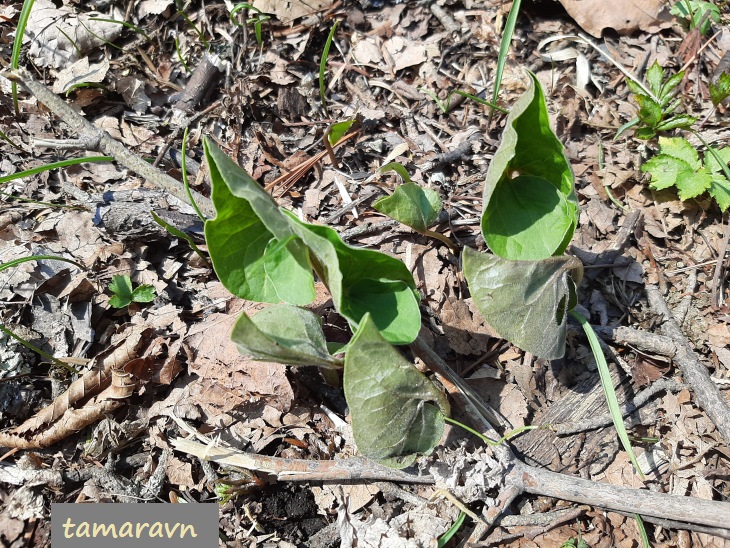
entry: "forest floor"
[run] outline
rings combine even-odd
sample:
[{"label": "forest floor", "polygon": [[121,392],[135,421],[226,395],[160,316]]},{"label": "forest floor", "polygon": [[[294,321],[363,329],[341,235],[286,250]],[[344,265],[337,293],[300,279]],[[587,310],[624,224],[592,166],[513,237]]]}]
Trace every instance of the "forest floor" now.
[{"label": "forest floor", "polygon": [[[672,356],[610,337],[608,328],[625,326],[647,334],[662,334],[662,320],[647,299],[646,288],[657,287],[696,355],[728,402],[730,385],[729,218],[707,194],[681,201],[675,189],[653,190],[641,166],[658,151],[657,139],[638,140],[631,128],[616,138],[618,129],[636,116],[637,108],[620,67],[641,81],[655,61],[670,75],[686,71],[677,93],[706,143],[722,148],[730,139],[727,102],[713,106],[709,86],[730,70],[730,14],[726,6],[704,35],[671,16],[639,18],[624,11],[653,1],[581,2],[583,12],[568,14],[558,1],[529,1],[521,5],[497,100],[507,110],[527,88],[531,70],[544,88],[551,124],[572,166],[580,209],[579,227],[567,251],[585,263],[585,277],[579,288],[579,310],[602,330],[619,401],[642,404],[625,418],[636,453],[652,461],[643,480],[635,472],[611,425],[581,427],[581,423],[608,412],[593,357],[578,324],[569,323],[565,358],[540,360],[500,338],[476,310],[462,277],[458,249],[485,246],[479,226],[484,178],[504,130],[506,115],[453,91],[492,100],[500,43],[512,4],[477,0],[396,3],[372,0],[253,1],[272,17],[259,21],[254,11],[229,17],[229,3],[153,1],[54,3],[36,0],[20,65],[130,151],[181,181],[180,152],[185,127],[192,187],[209,197],[201,140],[208,135],[285,206],[307,221],[334,227],[349,244],[379,250],[405,261],[422,294],[423,338],[504,420],[503,434],[525,425],[553,425],[553,429],[533,429],[510,441],[514,454],[527,464],[594,481],[718,501],[730,501],[730,447]],[[0,271],[0,325],[75,369],[75,373],[31,351],[5,332],[0,333],[0,424],[16,441],[0,461],[0,539],[4,546],[49,546],[51,502],[221,501],[221,543],[231,546],[338,546],[347,534],[359,538],[359,546],[430,546],[458,520],[461,509],[432,486],[383,481],[328,481],[325,470],[314,482],[268,482],[266,474],[213,464],[172,446],[172,441],[189,435],[254,454],[320,462],[357,455],[341,386],[314,368],[256,362],[239,354],[228,335],[239,313],[262,308],[228,293],[205,258],[202,226],[190,207],[117,163],[86,163],[2,183],[0,201],[0,264],[31,255],[60,255],[86,267],[44,259]],[[524,494],[508,506],[492,530],[475,536],[475,521],[469,516],[446,546],[478,542],[485,546],[578,546],[642,546],[635,516],[552,498]],[[0,130],[11,140],[0,140],[0,176],[91,153],[62,147],[57,141],[75,134],[32,95],[21,89],[16,114],[8,80],[0,77]],[[489,451],[476,437],[448,424],[442,443],[415,468],[445,467],[445,485],[477,516],[496,505],[500,489],[476,487]],[[413,182],[439,192],[446,210],[435,229],[457,242],[456,256],[446,245],[387,219],[370,205],[402,183],[395,172],[377,173],[392,160],[405,165]],[[724,546],[730,531],[646,520],[647,537],[654,546]],[[65,391],[79,373],[111,361],[135,379],[132,389],[104,403],[94,400],[91,380],[74,396]],[[114,309],[109,285],[117,274],[153,288],[154,299]],[[0,5],[0,59],[9,60],[21,6]],[[345,343],[350,334],[324,293],[311,308],[321,314],[328,336]],[[323,138],[329,125],[357,117],[357,135],[326,155]],[[150,209],[198,243],[202,255],[152,221]],[[327,60],[323,105],[318,74],[324,46],[335,21],[339,22]],[[634,26],[616,32],[603,4]],[[136,25],[136,29],[92,20],[89,11]],[[702,152],[705,146],[691,133],[671,132],[685,137]],[[453,405],[458,420],[470,424],[469,413]]]}]

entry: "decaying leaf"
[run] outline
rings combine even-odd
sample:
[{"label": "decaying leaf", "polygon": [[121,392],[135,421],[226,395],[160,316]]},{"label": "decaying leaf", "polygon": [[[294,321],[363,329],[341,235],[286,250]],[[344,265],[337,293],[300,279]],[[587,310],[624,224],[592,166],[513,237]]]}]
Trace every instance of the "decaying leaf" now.
[{"label": "decaying leaf", "polygon": [[31,42],[29,53],[38,65],[59,68],[65,68],[96,48],[104,46],[106,42],[112,42],[120,36],[123,28],[122,24],[105,22],[94,19],[114,19],[121,22],[125,19],[123,13],[117,7],[108,15],[92,12],[77,14],[67,5],[57,6],[50,0],[37,0],[33,6],[28,22],[24,42]]},{"label": "decaying leaf", "polygon": [[601,37],[603,30],[610,27],[620,34],[629,34],[635,31],[640,30],[650,33],[655,33],[671,25],[672,19],[666,10],[667,3],[662,0],[617,0],[609,2],[602,0],[559,0],[571,17],[587,32],[596,37]]},{"label": "decaying leaf", "polygon": [[326,10],[332,6],[334,0],[255,0],[251,2],[254,7],[264,13],[274,14],[280,21],[287,23],[304,16],[313,15]]}]

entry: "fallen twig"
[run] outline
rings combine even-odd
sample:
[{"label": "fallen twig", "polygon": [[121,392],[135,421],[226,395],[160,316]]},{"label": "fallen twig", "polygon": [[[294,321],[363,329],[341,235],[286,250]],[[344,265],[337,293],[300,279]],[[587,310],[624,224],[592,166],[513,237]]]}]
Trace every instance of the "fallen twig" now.
[{"label": "fallen twig", "polygon": [[[105,131],[95,126],[84,118],[43,84],[33,79],[29,72],[20,68],[5,74],[6,78],[21,85],[25,89],[34,96],[52,112],[70,126],[71,130],[78,134],[86,150],[97,150],[115,158],[119,163],[143,177],[148,181],[188,204],[188,197],[182,184],[153,166],[137,155],[128,150],[123,144],[115,140]],[[207,197],[193,191],[196,202],[203,213],[212,217],[215,213],[212,203]]]},{"label": "fallen twig", "polygon": [[704,410],[715,425],[725,441],[730,443],[730,407],[717,386],[712,380],[708,370],[694,351],[672,315],[658,288],[647,284],[646,292],[651,309],[658,315],[663,316],[664,322],[661,328],[664,334],[674,339],[677,349],[674,359],[685,381],[694,393],[698,406]]},{"label": "fallen twig", "polygon": [[[506,443],[494,448],[506,472],[503,479],[505,488],[498,505],[488,509],[483,516],[490,527],[515,498],[524,493],[546,496],[605,508],[610,510],[682,522],[684,527],[691,529],[697,524],[721,529],[727,526],[727,518],[730,514],[730,503],[706,500],[690,497],[657,493],[648,490],[609,485],[579,478],[527,465],[520,461]],[[499,437],[467,393],[458,397],[477,427],[489,435]],[[448,365],[419,338],[412,346],[429,367],[444,368],[449,371]],[[469,541],[474,542],[480,540],[473,535]],[[487,533],[485,528],[479,531],[480,536]],[[465,385],[463,381],[456,386]]]},{"label": "fallen twig", "polygon": [[435,482],[432,476],[416,476],[380,465],[371,460],[357,457],[339,460],[312,460],[280,458],[244,452],[238,450],[199,443],[186,438],[176,438],[169,441],[176,450],[191,454],[199,458],[225,465],[267,474],[277,480],[296,481],[347,481],[360,480],[393,481],[430,484]]}]

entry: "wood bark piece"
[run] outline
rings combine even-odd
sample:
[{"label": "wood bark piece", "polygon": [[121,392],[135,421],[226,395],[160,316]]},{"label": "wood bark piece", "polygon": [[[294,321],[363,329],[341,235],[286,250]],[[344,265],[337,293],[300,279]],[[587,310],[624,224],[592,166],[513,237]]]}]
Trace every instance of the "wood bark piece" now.
[{"label": "wood bark piece", "polygon": [[650,307],[658,315],[663,316],[664,320],[661,329],[664,334],[673,338],[677,347],[677,351],[674,358],[685,381],[694,393],[699,407],[703,409],[715,425],[726,443],[730,443],[730,405],[711,378],[708,370],[694,351],[672,315],[658,288],[654,286],[646,285],[646,292]]}]

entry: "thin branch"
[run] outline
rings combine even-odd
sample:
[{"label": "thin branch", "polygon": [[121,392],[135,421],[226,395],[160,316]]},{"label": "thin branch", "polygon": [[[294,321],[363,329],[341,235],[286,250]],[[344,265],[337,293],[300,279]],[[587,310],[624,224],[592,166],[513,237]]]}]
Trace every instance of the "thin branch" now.
[{"label": "thin branch", "polygon": [[202,444],[186,438],[178,438],[169,440],[176,450],[188,453],[205,460],[267,474],[273,476],[276,480],[295,481],[346,481],[361,480],[392,481],[431,484],[435,482],[432,476],[416,476],[380,465],[371,460],[357,457],[347,459],[318,461],[299,459],[280,458],[244,452],[234,449]]},{"label": "thin branch", "polygon": [[706,366],[701,362],[700,357],[696,354],[671,313],[659,290],[656,286],[646,285],[646,292],[651,309],[658,315],[664,317],[664,322],[661,328],[664,334],[674,339],[677,349],[674,359],[685,381],[694,393],[699,407],[703,409],[716,426],[720,434],[726,442],[730,442],[730,406],[718,388],[713,382]]},{"label": "thin branch", "polygon": [[[123,144],[115,140],[105,131],[95,126],[84,118],[43,84],[33,79],[29,72],[22,68],[6,73],[8,79],[19,84],[26,90],[33,95],[52,112],[66,123],[80,138],[87,150],[97,150],[115,158],[122,165],[143,177],[151,183],[173,195],[185,203],[189,203],[187,195],[182,184],[153,166],[137,155],[128,150]],[[194,191],[195,199],[201,210],[210,217],[216,215],[211,200]]]}]

